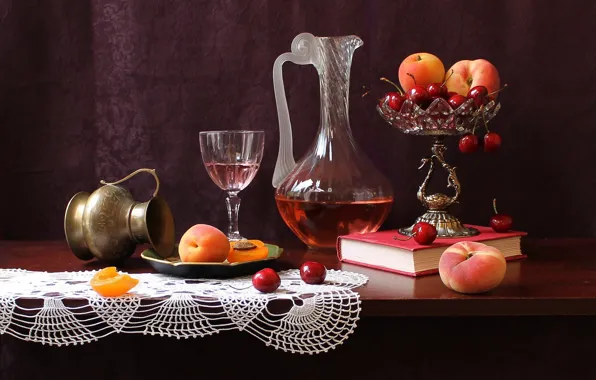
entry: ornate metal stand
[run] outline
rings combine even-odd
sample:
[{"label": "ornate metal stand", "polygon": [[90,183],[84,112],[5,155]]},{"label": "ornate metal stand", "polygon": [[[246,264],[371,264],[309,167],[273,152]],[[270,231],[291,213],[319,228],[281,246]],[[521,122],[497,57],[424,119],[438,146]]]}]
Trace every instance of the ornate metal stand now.
[{"label": "ornate metal stand", "polygon": [[[456,168],[451,166],[445,161],[444,156],[446,148],[443,142],[443,136],[434,136],[434,142],[431,149],[432,155],[421,160],[421,164],[418,169],[422,169],[428,165],[428,172],[417,193],[417,197],[422,203],[427,210],[423,215],[417,218],[416,222],[426,222],[436,226],[438,237],[458,237],[478,235],[479,231],[477,229],[465,227],[458,219],[447,211],[448,207],[457,202],[461,192],[461,186],[456,174]],[[449,196],[442,193],[427,194],[427,188],[435,168],[435,162],[448,172],[447,183],[447,188],[453,188],[455,195]],[[413,227],[412,226],[399,229],[399,232],[407,236],[411,236]]]},{"label": "ornate metal stand", "polygon": [[[422,221],[430,223],[436,227],[438,237],[460,237],[471,236],[479,234],[478,230],[466,227],[455,217],[447,211],[448,207],[457,201],[461,192],[461,186],[456,174],[455,168],[449,165],[444,158],[445,146],[443,142],[444,136],[459,136],[469,133],[474,133],[476,125],[480,122],[487,124],[499,111],[500,105],[493,100],[479,108],[475,107],[473,99],[469,99],[454,110],[442,97],[434,100],[425,110],[406,98],[400,110],[396,111],[388,107],[386,98],[383,103],[377,106],[378,111],[385,121],[407,135],[433,136],[432,156],[422,159],[419,170],[428,165],[428,172],[417,193],[417,197],[427,210],[423,215],[417,218],[416,223]],[[447,187],[453,188],[455,195],[449,196],[441,193],[427,194],[427,188],[435,167],[438,163],[448,174],[448,180]],[[400,233],[411,237],[413,226],[399,229]]]}]

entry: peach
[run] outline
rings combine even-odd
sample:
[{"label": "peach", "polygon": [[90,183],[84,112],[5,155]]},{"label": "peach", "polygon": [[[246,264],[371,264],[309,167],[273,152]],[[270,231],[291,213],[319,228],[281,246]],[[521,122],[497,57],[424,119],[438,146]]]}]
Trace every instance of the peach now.
[{"label": "peach", "polygon": [[230,251],[230,245],[227,236],[220,230],[212,226],[204,224],[197,224],[188,229],[181,238],[179,245],[179,255],[182,262],[221,262],[225,261]]},{"label": "peach", "polygon": [[[410,55],[403,60],[398,69],[398,77],[400,84],[404,91],[408,91],[416,85],[426,86],[432,83],[441,83],[444,81],[445,73],[445,68],[441,60],[433,54],[423,52]],[[407,74],[411,74],[415,79],[415,80],[411,77]]]},{"label": "peach", "polygon": [[[447,78],[446,85],[448,91],[455,92],[463,96],[467,96],[469,90],[473,87],[481,85],[486,87],[489,94],[499,89],[500,85],[500,79],[499,74],[495,66],[485,59],[477,59],[475,60],[462,60],[454,64],[446,73]],[[498,94],[496,93],[490,96],[495,100]],[[451,73],[453,69],[453,75]]]},{"label": "peach", "polygon": [[447,248],[442,254],[439,261],[439,272],[442,282],[449,288],[457,292],[470,294],[487,292],[498,286],[502,281],[506,272],[506,261],[502,252],[495,248],[482,243],[465,241],[456,243]]}]

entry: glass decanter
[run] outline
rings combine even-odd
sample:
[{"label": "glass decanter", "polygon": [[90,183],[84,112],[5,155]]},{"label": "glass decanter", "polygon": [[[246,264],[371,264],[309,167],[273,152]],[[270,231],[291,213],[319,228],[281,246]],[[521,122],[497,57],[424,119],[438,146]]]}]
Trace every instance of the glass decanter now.
[{"label": "glass decanter", "polygon": [[[352,134],[348,115],[349,103],[350,70],[354,51],[364,43],[358,36],[318,37],[304,32],[293,39],[291,51],[280,55],[273,65],[273,79],[278,115],[280,138],[278,156],[272,183],[276,189],[275,198],[278,209],[287,226],[311,249],[321,249],[336,248],[337,236],[354,233],[376,232],[388,216],[393,204],[393,190],[391,184],[375,167],[357,145]],[[312,64],[318,72],[320,89],[320,125],[315,139],[305,155],[296,163],[293,156],[292,133],[282,74],[282,66],[287,60],[297,64]]]}]

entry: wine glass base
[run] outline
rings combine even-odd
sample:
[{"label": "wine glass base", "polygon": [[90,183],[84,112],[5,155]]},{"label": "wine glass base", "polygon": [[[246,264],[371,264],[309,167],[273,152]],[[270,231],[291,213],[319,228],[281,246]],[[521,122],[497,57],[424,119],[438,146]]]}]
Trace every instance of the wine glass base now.
[{"label": "wine glass base", "polygon": [[[426,222],[433,225],[437,230],[437,237],[446,238],[451,238],[473,236],[480,234],[477,229],[464,226],[456,217],[443,210],[429,210],[423,215],[416,219],[416,223],[421,222]],[[412,234],[413,225],[409,227],[400,228],[398,231],[405,236],[411,236]]]},{"label": "wine glass base", "polygon": [[246,238],[237,233],[228,233],[227,236],[229,241],[236,241],[247,240]]}]

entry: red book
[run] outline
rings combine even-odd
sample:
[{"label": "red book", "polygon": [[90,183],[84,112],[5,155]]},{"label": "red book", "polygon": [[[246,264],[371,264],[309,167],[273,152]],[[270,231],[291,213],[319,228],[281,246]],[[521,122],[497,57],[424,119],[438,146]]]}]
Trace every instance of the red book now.
[{"label": "red book", "polygon": [[411,276],[420,276],[438,273],[438,265],[441,254],[447,247],[460,241],[469,241],[480,242],[494,247],[500,250],[508,261],[527,257],[521,252],[520,239],[527,233],[518,231],[511,231],[504,233],[494,232],[490,227],[468,225],[479,230],[480,234],[475,236],[456,238],[437,238],[431,245],[425,246],[418,244],[412,239],[404,241],[396,240],[392,237],[396,236],[401,239],[406,238],[395,230],[380,231],[372,233],[343,235],[337,238],[337,251],[339,260],[348,263]]}]

